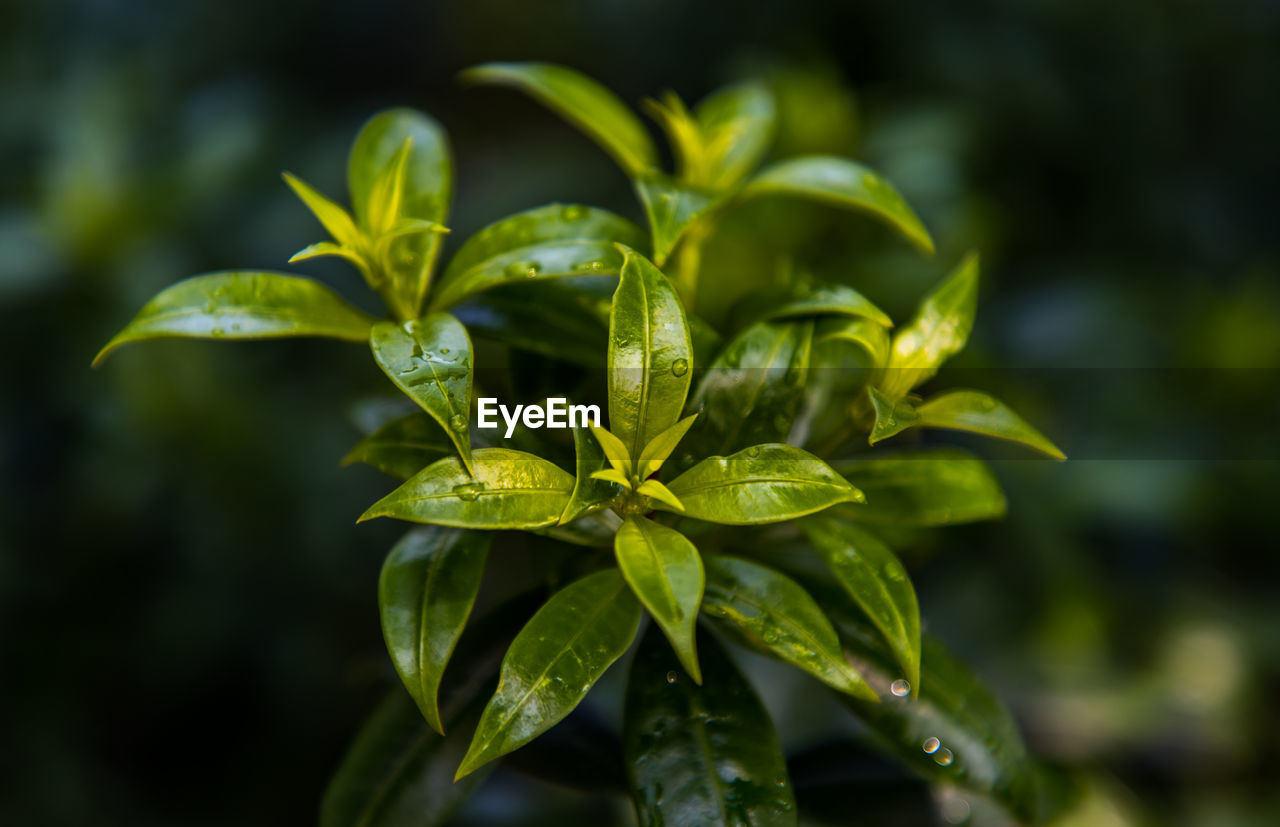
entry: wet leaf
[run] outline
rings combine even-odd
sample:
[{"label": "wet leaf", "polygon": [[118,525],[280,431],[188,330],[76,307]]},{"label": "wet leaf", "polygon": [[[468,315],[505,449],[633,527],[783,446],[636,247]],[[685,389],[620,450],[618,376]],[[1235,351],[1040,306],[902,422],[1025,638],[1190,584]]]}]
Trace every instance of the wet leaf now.
[{"label": "wet leaf", "polygon": [[[617,279],[591,276],[517,283],[510,282],[480,294],[450,311],[462,321],[473,336],[487,338],[526,351],[592,368],[599,369],[599,355],[607,346],[607,331],[612,295],[616,288]],[[555,336],[548,336],[548,331],[555,331]]]},{"label": "wet leaf", "polygon": [[574,478],[549,461],[524,452],[502,448],[476,449],[473,455],[474,469],[470,475],[457,458],[445,458],[430,465],[372,506],[360,517],[360,521],[386,516],[419,523],[479,529],[532,529],[548,527],[556,523],[568,502],[575,485]]},{"label": "wet leaf", "polygon": [[846,342],[860,347],[867,353],[870,365],[878,368],[887,364],[890,345],[889,334],[883,326],[865,318],[827,318],[818,322],[815,332],[815,346],[828,342],[839,343]]},{"label": "wet leaf", "polygon": [[949,276],[923,299],[914,318],[897,332],[893,340],[889,364],[879,385],[887,398],[898,398],[933,376],[944,362],[963,348],[972,329],[976,312],[979,269],[977,254],[970,253]]},{"label": "wet leaf", "polygon": [[697,464],[666,486],[683,502],[686,516],[711,522],[741,525],[778,522],[817,512],[837,503],[863,501],[863,494],[821,460],[802,449],[780,444],[766,444],[751,447],[727,457],[712,457]]},{"label": "wet leaf", "polygon": [[526,62],[522,63],[489,63],[466,70],[460,77],[468,84],[485,84],[507,86],[521,90],[557,113],[589,136],[611,155],[628,176],[635,177],[648,168],[656,166],[656,151],[648,132],[632,111],[610,91],[592,79],[567,67],[545,63]]},{"label": "wet leaf", "polygon": [[472,382],[472,345],[466,330],[457,319],[445,312],[402,323],[380,322],[372,329],[370,341],[375,360],[392,382],[426,411],[444,430],[457,449],[467,467],[471,467],[469,419]]},{"label": "wet leaf", "polygon": [[1006,501],[998,483],[986,463],[968,453],[953,449],[923,449],[837,463],[842,474],[866,494],[866,505],[848,509],[840,508],[840,515],[859,522],[881,525],[931,526],[963,523],[1002,517],[1005,513]]},{"label": "wet leaf", "polygon": [[642,517],[631,517],[624,521],[615,538],[615,554],[619,568],[632,590],[666,635],[685,670],[698,683],[702,682],[694,636],[697,616],[703,594],[705,579],[701,558],[695,546],[679,532]]},{"label": "wet leaf", "polygon": [[714,196],[689,185],[679,183],[665,174],[655,171],[647,173],[635,181],[635,187],[648,219],[652,239],[653,261],[659,266],[663,265],[686,231],[701,217],[717,205]]},{"label": "wet leaf", "polygon": [[918,406],[919,426],[960,430],[1020,443],[1061,461],[1066,457],[1057,447],[1003,403],[987,394],[970,390],[955,390],[936,395]]},{"label": "wet leaf", "polygon": [[660,632],[652,627],[643,639],[633,661],[627,687],[624,716],[624,749],[634,798],[641,826],[682,825],[788,827],[797,824],[794,797],[784,758],[769,715],[746,680],[712,637],[704,635],[699,643],[707,678],[700,687],[678,673],[677,661]]},{"label": "wet leaf", "polygon": [[573,428],[576,460],[575,484],[570,499],[557,523],[561,525],[571,522],[612,499],[618,492],[618,488],[610,482],[591,476],[596,472],[605,470],[608,462],[596,437],[586,428]]},{"label": "wet leaf", "polygon": [[332,338],[353,342],[367,340],[373,319],[350,305],[328,288],[312,280],[273,272],[229,271],[192,277],[166,288],[149,301],[126,327],[110,340],[95,357],[93,364],[97,366],[115,349],[126,343],[161,338],[259,339],[299,336]]},{"label": "wet leaf", "polygon": [[767,87],[758,83],[744,83],[720,89],[700,102],[696,108],[695,115],[703,143],[703,177],[700,182],[715,189],[727,189],[739,183],[754,169],[766,153],[772,141],[776,111],[773,97]]},{"label": "wet leaf", "polygon": [[875,415],[874,423],[868,437],[868,443],[872,445],[891,437],[919,423],[919,415],[913,403],[905,398],[890,398],[872,386],[867,389],[871,400]]},{"label": "wet leaf", "polygon": [[751,180],[742,193],[746,197],[777,195],[807,198],[845,208],[866,212],[891,226],[927,255],[933,253],[934,245],[926,229],[893,185],[865,166],[843,158],[815,155],[784,160],[766,168]]},{"label": "wet leaf", "polygon": [[660,469],[683,438],[697,418],[696,413],[681,420],[653,438],[643,449],[636,464],[636,473],[638,478],[644,480],[650,477]]},{"label": "wet leaf", "polygon": [[751,649],[796,666],[841,692],[875,701],[877,696],[843,657],[835,631],[814,600],[798,583],[774,569],[743,559],[717,554],[705,559],[706,587],[702,609],[720,627]]},{"label": "wet leaf", "polygon": [[426,413],[418,412],[389,421],[360,441],[342,461],[343,466],[363,462],[399,480],[406,480],[433,462],[451,454],[454,448],[444,431]]},{"label": "wet leaf", "polygon": [[382,567],[379,583],[379,606],[384,639],[399,677],[431,727],[441,734],[445,733],[436,699],[444,670],[463,630],[480,586],[491,538],[489,533],[435,527],[412,529],[391,551]]},{"label": "wet leaf", "polygon": [[629,647],[637,631],[642,612],[618,570],[609,569],[581,578],[555,594],[534,616],[514,640],[503,661],[498,688],[487,705],[456,777],[462,778],[487,763],[527,743],[557,723],[576,707],[594,684]]}]

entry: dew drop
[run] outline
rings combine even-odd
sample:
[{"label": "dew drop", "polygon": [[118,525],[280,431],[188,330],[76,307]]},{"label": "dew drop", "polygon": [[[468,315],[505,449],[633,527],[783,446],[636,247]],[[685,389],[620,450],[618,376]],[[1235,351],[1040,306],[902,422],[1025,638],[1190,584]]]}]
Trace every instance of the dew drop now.
[{"label": "dew drop", "polygon": [[475,482],[455,485],[452,490],[460,499],[466,502],[473,502],[477,500],[480,493],[484,487],[484,483]]},{"label": "dew drop", "polygon": [[509,263],[504,269],[504,275],[509,278],[534,277],[538,274],[538,268],[536,264],[529,262],[518,262]]},{"label": "dew drop", "polygon": [[904,697],[910,694],[911,688],[909,681],[902,679],[897,679],[892,682],[890,686],[890,692],[897,697]]},{"label": "dew drop", "polygon": [[217,337],[222,337],[224,330],[220,327],[216,327],[211,330],[212,336]]},{"label": "dew drop", "polygon": [[901,567],[892,562],[886,563],[882,569],[882,573],[885,578],[891,581],[900,582],[904,580],[904,573]]},{"label": "dew drop", "polygon": [[926,738],[922,745],[923,751],[927,754],[933,754],[937,752],[941,745],[940,740],[936,737],[930,737]]},{"label": "dew drop", "polygon": [[586,216],[586,208],[580,205],[566,205],[560,212],[561,219],[567,222],[571,222],[580,220]]},{"label": "dew drop", "polygon": [[862,184],[868,189],[876,189],[879,185],[879,181],[874,175],[867,173],[862,176]]},{"label": "dew drop", "polygon": [[683,376],[688,372],[689,366],[688,359],[680,358],[672,362],[671,367],[671,373],[677,377]]},{"label": "dew drop", "polygon": [[455,414],[450,418],[449,423],[451,429],[457,432],[460,432],[466,429],[468,423],[465,417],[460,414]]},{"label": "dew drop", "polygon": [[761,452],[759,446],[750,446],[746,451],[746,455],[750,458],[758,458]]},{"label": "dew drop", "polygon": [[438,351],[442,354],[447,354],[451,351],[450,350],[449,348],[442,348]]},{"label": "dew drop", "polygon": [[947,748],[942,748],[935,753],[934,754],[934,761],[940,766],[948,766],[952,764],[954,759],[954,756],[951,750]]},{"label": "dew drop", "polygon": [[670,671],[666,674],[666,680],[668,684],[675,684],[678,678],[677,674],[674,670]]}]

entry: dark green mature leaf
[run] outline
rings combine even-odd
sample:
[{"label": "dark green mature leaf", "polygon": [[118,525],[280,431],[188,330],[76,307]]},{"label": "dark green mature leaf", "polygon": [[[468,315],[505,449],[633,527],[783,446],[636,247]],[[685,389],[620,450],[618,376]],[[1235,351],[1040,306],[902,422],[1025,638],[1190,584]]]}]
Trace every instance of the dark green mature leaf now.
[{"label": "dark green mature leaf", "polygon": [[924,449],[836,463],[842,474],[865,493],[867,505],[853,509],[840,508],[840,515],[863,523],[885,525],[931,526],[963,523],[1002,517],[1007,503],[998,483],[986,463],[968,453],[953,449]]},{"label": "dark green mature leaf", "polygon": [[976,674],[933,639],[925,635],[922,645],[922,685],[919,697],[899,697],[887,692],[899,671],[875,630],[838,596],[823,594],[824,604],[839,633],[844,647],[865,678],[883,696],[883,702],[875,705],[844,695],[840,700],[908,766],[936,782],[988,796],[1008,810],[1022,824],[1048,823],[1073,801],[1073,786],[1029,756],[1013,719],[999,698]]},{"label": "dark green mature leaf", "polygon": [[644,233],[631,222],[605,210],[579,205],[552,204],[515,214],[490,225],[467,240],[450,262],[432,295],[431,306],[434,310],[447,308],[476,294],[508,282],[580,275],[617,275],[625,257],[613,242],[641,248],[647,243]]},{"label": "dark green mature leaf", "polygon": [[161,338],[261,339],[287,337],[323,337],[355,342],[367,340],[373,319],[350,305],[328,288],[312,280],[273,272],[229,271],[192,277],[166,288],[149,301],[128,325],[107,343],[96,356],[92,365],[97,366],[115,349],[126,343]]},{"label": "dark green mature leaf", "polygon": [[872,445],[898,434],[919,422],[919,416],[912,402],[905,398],[890,398],[873,387],[868,387],[868,391],[875,414],[875,420],[868,437],[868,443]]},{"label": "dark green mature leaf", "polygon": [[470,475],[457,458],[442,459],[429,466],[372,506],[360,517],[360,521],[384,516],[428,524],[481,529],[538,529],[556,524],[574,489],[574,478],[549,461],[524,452],[502,448],[477,449],[473,455],[473,471]]},{"label": "dark green mature leaf", "polygon": [[786,441],[802,403],[810,360],[814,326],[812,322],[760,322],[746,329],[724,349],[704,374],[689,406],[700,411],[701,421],[689,442],[696,455],[721,454],[764,442]]},{"label": "dark green mature leaf", "polygon": [[477,296],[452,310],[474,336],[487,338],[533,353],[593,368],[599,368],[599,353],[607,347],[607,332],[612,296],[616,288],[617,278],[582,276],[555,280],[506,284]]},{"label": "dark green mature leaf", "polygon": [[963,348],[972,329],[976,312],[979,271],[978,255],[970,252],[947,278],[923,299],[914,318],[895,335],[887,371],[879,384],[887,397],[898,398],[933,376],[944,362]]},{"label": "dark green mature leaf", "polygon": [[399,480],[406,480],[433,462],[451,454],[454,449],[448,437],[435,421],[423,412],[416,412],[388,422],[360,441],[342,461],[343,466],[363,462]]},{"label": "dark green mature leaf", "polygon": [[469,416],[472,381],[472,346],[465,327],[454,317],[445,312],[401,323],[381,322],[373,327],[370,341],[375,360],[392,382],[425,410],[445,430],[469,470],[472,464],[470,443]]},{"label": "dark green mature leaf", "polygon": [[679,532],[642,517],[631,517],[624,521],[615,538],[615,553],[619,568],[635,594],[662,629],[689,675],[698,683],[702,682],[694,636],[696,620],[704,589],[705,579],[701,558],[695,546]]},{"label": "dark green mature leaf", "polygon": [[804,282],[797,285],[758,291],[749,297],[744,308],[736,311],[740,316],[745,309],[754,318],[763,320],[819,316],[844,316],[865,319],[884,327],[892,327],[892,321],[888,315],[859,292],[846,285]]},{"label": "dark green mature leaf", "polygon": [[609,404],[610,429],[627,447],[631,457],[638,458],[646,444],[679,419],[690,385],[693,354],[689,330],[681,302],[670,282],[652,263],[633,250],[626,250],[626,259],[613,300],[610,318],[608,358]]},{"label": "dark green mature leaf", "polygon": [[[408,108],[396,108],[377,113],[363,126],[352,147],[348,160],[348,185],[355,217],[363,229],[369,231],[372,217],[386,206],[378,203],[384,190],[378,184],[408,139],[410,143],[397,208],[398,218],[445,224],[450,205],[453,185],[452,158],[445,133],[438,123],[424,113]],[[417,318],[423,308],[435,262],[441,248],[441,236],[433,231],[406,235],[395,241],[388,257],[393,269],[388,273],[400,318]]]},{"label": "dark green mature leaf", "polygon": [[735,665],[711,636],[703,636],[700,647],[707,677],[701,688],[677,675],[677,661],[658,630],[651,628],[643,639],[633,661],[627,687],[624,716],[624,749],[635,803],[641,827],[677,825],[788,827],[797,823],[794,799],[785,761],[768,713]]},{"label": "dark green mature leaf", "polygon": [[558,522],[563,525],[577,519],[593,509],[611,500],[620,491],[615,484],[590,476],[595,472],[605,469],[609,463],[596,437],[586,428],[575,428],[573,432],[576,456],[576,474],[575,485],[570,498]]},{"label": "dark green mature leaf", "polygon": [[918,694],[920,677],[920,619],[916,595],[902,563],[888,546],[865,529],[824,516],[805,519],[800,525],[819,555],[848,594],[867,615],[886,640],[893,655],[905,672],[911,691]]},{"label": "dark green mature leaf", "polygon": [[489,533],[434,527],[413,529],[391,550],[382,568],[379,583],[379,605],[384,639],[398,674],[432,729],[445,733],[436,698],[443,673],[467,620],[480,587],[491,538]]},{"label": "dark green mature leaf", "polygon": [[701,217],[718,204],[715,197],[692,186],[679,183],[661,172],[653,171],[635,180],[635,187],[646,212],[652,237],[653,259],[658,266],[664,265],[668,257],[688,229]]},{"label": "dark green mature leaf", "polygon": [[467,745],[465,724],[479,715],[478,707],[456,723],[460,725],[444,738],[427,727],[414,703],[400,688],[395,688],[367,720],[325,792],[320,809],[319,827],[438,827],[447,823],[460,805],[483,783],[487,775],[481,772],[455,784],[451,773]]},{"label": "dark green mature leaf", "polygon": [[779,162],[768,167],[755,177],[742,192],[745,197],[776,195],[808,198],[837,206],[866,212],[890,225],[926,254],[933,254],[934,245],[926,229],[893,185],[865,166],[846,159],[830,156],[805,156]]},{"label": "dark green mature leaf", "polygon": [[771,568],[736,557],[717,555],[706,559],[706,587],[702,609],[718,625],[750,648],[798,667],[841,692],[875,701],[876,695],[844,658],[835,631],[811,596],[795,581]]},{"label": "dark green mature leaf", "polygon": [[918,406],[920,426],[961,430],[1021,443],[1055,459],[1062,460],[1067,458],[1056,446],[1003,403],[987,394],[970,390],[956,390],[936,395]]},{"label": "dark green mature leaf", "polygon": [[820,459],[801,449],[781,444],[766,444],[751,447],[727,457],[712,457],[697,464],[671,482],[668,487],[683,503],[686,516],[712,522],[740,525],[778,522],[817,512],[837,503],[864,501],[863,494]]},{"label": "dark green mature leaf", "polygon": [[640,606],[617,570],[609,569],[581,578],[555,594],[534,616],[515,639],[503,661],[498,688],[485,709],[467,753],[457,771],[457,778],[462,778],[488,762],[522,746],[564,718],[576,706],[613,662],[625,652],[636,635],[641,615]]},{"label": "dark green mature leaf", "polygon": [[703,183],[716,189],[727,189],[737,184],[756,167],[767,151],[772,140],[776,112],[773,96],[766,86],[758,83],[743,83],[718,90],[698,104],[695,114],[703,144]]},{"label": "dark green mature leaf", "polygon": [[656,151],[650,136],[634,113],[610,91],[592,79],[567,67],[544,63],[489,63],[466,70],[461,76],[465,83],[501,85],[516,88],[538,100],[587,134],[611,155],[628,176],[635,177],[648,168],[656,166]]}]

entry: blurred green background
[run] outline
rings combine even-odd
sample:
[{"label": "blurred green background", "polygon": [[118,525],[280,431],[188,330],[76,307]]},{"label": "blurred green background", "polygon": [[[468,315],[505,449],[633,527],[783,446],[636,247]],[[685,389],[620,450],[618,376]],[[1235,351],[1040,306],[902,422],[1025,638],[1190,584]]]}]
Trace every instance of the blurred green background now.
[{"label": "blurred green background", "polygon": [[[805,265],[856,285],[897,318],[969,247],[984,252],[983,294],[974,341],[940,383],[994,389],[1073,456],[1060,466],[989,448],[1012,506],[1005,522],[946,530],[907,551],[927,627],[969,659],[1012,705],[1035,752],[1094,777],[1120,815],[1162,825],[1273,825],[1280,816],[1280,546],[1275,539],[1280,407],[1280,161],[1280,3],[1074,0],[868,3],[654,2],[210,2],[9,0],[0,11],[0,321],[5,351],[0,372],[0,824],[312,824],[322,788],[363,715],[394,679],[379,636],[375,584],[380,561],[401,528],[353,519],[392,484],[369,469],[337,467],[387,386],[361,348],[312,341],[231,346],[183,342],[131,347],[94,372],[91,356],[155,291],[189,274],[232,267],[276,269],[321,231],[278,179],[285,168],[340,196],[346,148],[361,122],[380,106],[406,103],[432,112],[451,133],[458,166],[454,240],[507,213],[553,200],[581,200],[640,218],[625,179],[585,138],[513,92],[460,89],[455,72],[486,59],[546,59],[590,72],[632,102],[669,88],[694,101],[722,83],[754,75],[771,81],[783,109],[776,155],[818,151],[857,156],[894,180],[937,236],[939,257],[923,261],[871,224],[818,208],[750,211],[724,230],[711,270],[739,280],[772,267],[755,249],[763,241],[803,251]],[[832,823],[928,824],[961,816],[878,757],[815,687],[751,662],[790,753],[800,798]],[[460,818],[464,824],[608,823],[623,809],[614,800],[561,790],[503,769]],[[306,268],[368,308],[377,307],[354,274],[327,262]],[[903,789],[868,821],[856,814]]]}]

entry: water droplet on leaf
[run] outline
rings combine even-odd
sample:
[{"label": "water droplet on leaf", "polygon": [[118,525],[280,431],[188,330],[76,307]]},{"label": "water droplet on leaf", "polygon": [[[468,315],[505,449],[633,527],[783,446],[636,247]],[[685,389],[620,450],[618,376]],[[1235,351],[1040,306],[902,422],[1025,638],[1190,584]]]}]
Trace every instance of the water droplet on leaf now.
[{"label": "water droplet on leaf", "polygon": [[580,220],[586,216],[586,208],[580,205],[568,205],[563,207],[560,213],[561,219],[567,222],[571,222]]},{"label": "water droplet on leaf", "polygon": [[911,688],[909,681],[902,679],[897,679],[892,682],[890,686],[890,692],[897,697],[904,697],[910,694]]},{"label": "water droplet on leaf", "polygon": [[671,366],[671,372],[673,375],[678,377],[683,376],[688,372],[689,366],[688,360],[682,358],[674,360]]},{"label": "water droplet on leaf", "polygon": [[666,680],[668,684],[676,684],[678,677],[676,671],[669,671],[666,675]]},{"label": "water droplet on leaf", "polygon": [[934,754],[934,761],[940,766],[948,766],[952,764],[954,759],[954,756],[951,750],[943,747]]},{"label": "water droplet on leaf", "polygon": [[449,421],[450,428],[456,432],[460,432],[466,429],[468,424],[466,418],[459,414],[454,414]]},{"label": "water droplet on leaf", "polygon": [[466,502],[473,502],[477,500],[480,493],[484,489],[484,484],[479,482],[474,482],[470,483],[464,483],[454,486],[452,490],[460,499]]},{"label": "water droplet on leaf", "polygon": [[922,745],[922,749],[925,753],[930,754],[937,752],[941,745],[940,740],[936,737],[930,737],[926,738]]}]

